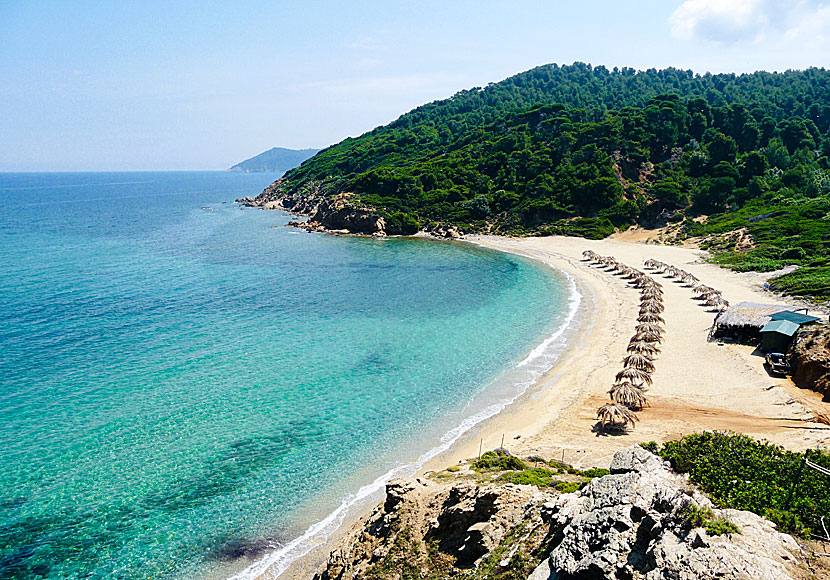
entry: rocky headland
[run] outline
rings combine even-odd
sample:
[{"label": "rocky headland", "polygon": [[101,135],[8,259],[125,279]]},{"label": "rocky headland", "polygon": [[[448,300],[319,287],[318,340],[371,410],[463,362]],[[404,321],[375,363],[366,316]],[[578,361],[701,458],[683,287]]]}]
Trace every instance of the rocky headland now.
[{"label": "rocky headland", "polygon": [[673,473],[665,462],[638,445],[615,453],[609,474],[591,480],[574,493],[557,493],[553,488],[493,482],[478,483],[458,473],[455,478],[422,477],[411,481],[393,480],[387,486],[386,501],[357,524],[342,539],[315,575],[315,580],[442,578],[565,580],[604,578],[625,579],[712,579],[781,580],[810,577],[803,561],[806,555],[791,536],[778,532],[772,523],[750,512],[718,509],[684,477]]},{"label": "rocky headland", "polygon": [[412,235],[418,233],[445,239],[455,239],[461,237],[462,233],[457,227],[438,224],[431,224],[424,227],[420,224],[403,220],[397,216],[361,204],[353,194],[345,192],[330,196],[324,195],[317,186],[311,186],[300,192],[286,193],[282,178],[272,184],[256,197],[247,197],[235,200],[240,204],[250,207],[281,210],[300,216],[305,216],[307,220],[293,220],[286,225],[312,231],[340,234],[351,234],[382,237],[387,236]]}]

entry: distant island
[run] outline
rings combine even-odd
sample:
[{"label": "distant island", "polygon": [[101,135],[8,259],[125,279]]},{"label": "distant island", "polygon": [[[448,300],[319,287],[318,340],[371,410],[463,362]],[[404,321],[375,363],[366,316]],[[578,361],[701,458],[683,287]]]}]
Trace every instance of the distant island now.
[{"label": "distant island", "polygon": [[283,173],[300,166],[304,161],[314,156],[321,149],[306,149],[296,150],[279,147],[275,147],[271,149],[234,165],[227,170],[232,172],[255,173],[264,172]]}]

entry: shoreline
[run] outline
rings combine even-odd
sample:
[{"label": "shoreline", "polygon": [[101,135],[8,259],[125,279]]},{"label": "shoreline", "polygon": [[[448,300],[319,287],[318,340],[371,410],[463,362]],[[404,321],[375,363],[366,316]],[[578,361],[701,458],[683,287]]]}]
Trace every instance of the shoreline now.
[{"label": "shoreline", "polygon": [[[411,462],[396,467],[378,476],[370,475],[364,479],[355,474],[354,480],[357,491],[349,495],[333,510],[311,524],[297,537],[269,553],[249,562],[244,568],[230,575],[210,577],[238,580],[311,577],[332,547],[354,524],[368,514],[384,497],[386,481],[396,478],[414,478],[448,465],[448,461],[461,441],[479,436],[491,421],[534,393],[537,389],[551,381],[552,370],[568,353],[573,342],[572,337],[580,333],[582,315],[585,308],[585,297],[577,279],[565,272],[533,257],[519,255],[547,272],[549,276],[560,278],[565,290],[565,304],[567,311],[563,321],[531,348],[524,358],[498,375],[483,392],[493,397],[486,405],[463,416],[461,422],[448,429],[440,428],[436,430],[436,443]],[[531,375],[527,383],[515,375],[527,364]],[[530,366],[538,358],[550,358],[554,364],[543,360],[544,368],[540,371]],[[491,392],[503,380],[508,392]],[[421,238],[428,237],[440,242],[450,241],[432,236],[416,236]],[[365,478],[372,470],[358,470]],[[466,240],[451,240],[455,242],[471,243]]]},{"label": "shoreline", "polygon": [[[581,260],[581,251],[589,248],[603,255],[613,255],[633,268],[641,268],[643,258],[654,257],[690,271],[707,284],[720,288],[732,303],[747,300],[794,304],[757,287],[758,277],[749,278],[703,261],[704,251],[670,246],[656,246],[611,238],[597,241],[560,237],[515,239],[491,236],[472,236],[462,241],[536,260],[569,276],[582,296],[582,303],[570,325],[564,347],[552,365],[521,394],[499,412],[468,429],[449,448],[426,462],[416,476],[477,456],[480,444],[485,451],[500,446],[503,436],[506,448],[519,456],[536,455],[564,460],[580,468],[603,466],[614,452],[633,443],[668,440],[701,430],[733,430],[799,450],[830,443],[830,427],[811,422],[813,410],[830,413],[830,406],[816,393],[800,389],[787,380],[768,376],[751,346],[707,342],[706,335],[714,317],[691,299],[691,292],[657,275],[666,292],[667,341],[656,363],[655,384],[647,393],[652,405],[639,413],[641,422],[627,434],[612,436],[592,432],[595,409],[609,399],[607,394],[624,353],[626,341],[635,324],[639,294],[610,273],[589,266]],[[344,520],[327,540],[293,562],[280,576],[264,573],[257,578],[310,578],[336,542],[375,505],[374,501]]]}]

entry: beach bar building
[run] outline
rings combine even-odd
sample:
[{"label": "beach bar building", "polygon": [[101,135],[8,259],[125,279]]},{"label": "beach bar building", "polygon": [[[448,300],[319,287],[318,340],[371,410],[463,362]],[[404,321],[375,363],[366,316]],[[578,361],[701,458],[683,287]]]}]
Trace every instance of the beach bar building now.
[{"label": "beach bar building", "polygon": [[765,304],[746,302],[741,302],[720,313],[716,319],[712,331],[712,338],[726,338],[745,343],[755,343],[760,341],[762,349],[769,352],[786,352],[793,337],[801,326],[819,320],[816,316],[808,316],[806,308],[797,309],[783,305]]}]

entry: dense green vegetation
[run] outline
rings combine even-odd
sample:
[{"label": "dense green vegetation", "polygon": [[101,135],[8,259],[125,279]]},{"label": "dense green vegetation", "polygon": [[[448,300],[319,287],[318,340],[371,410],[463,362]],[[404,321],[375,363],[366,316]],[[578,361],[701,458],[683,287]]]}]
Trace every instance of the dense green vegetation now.
[{"label": "dense green vegetation", "polygon": [[[823,299],[830,298],[828,285],[830,230],[830,72],[823,69],[739,75],[698,75],[679,69],[637,71],[626,68],[619,71],[577,63],[569,66],[545,65],[483,88],[471,89],[413,110],[388,125],[330,147],[287,175],[278,187],[279,195],[354,192],[359,202],[412,227],[438,222],[460,225],[463,230],[545,235],[558,234],[601,238],[628,224],[661,225],[671,221],[682,225],[682,236],[712,235],[746,227],[755,245],[739,250],[722,244],[716,248],[719,260],[740,269],[770,270],[792,263],[806,268],[776,281],[782,289]],[[689,219],[708,214],[707,221]]]},{"label": "dense green vegetation", "polygon": [[[830,525],[830,496],[827,492],[830,477],[808,468],[802,469],[797,487],[793,490],[803,455],[743,435],[711,432],[686,436],[678,441],[667,442],[661,446],[654,443],[643,446],[670,461],[676,471],[689,474],[690,478],[720,506],[750,511],[766,517],[777,524],[782,531],[808,537],[811,532],[824,538],[821,516]],[[811,451],[809,461],[830,469],[830,456],[827,452]],[[701,517],[721,533],[732,533],[726,524],[709,522],[705,514],[693,514],[689,517]]]}]

